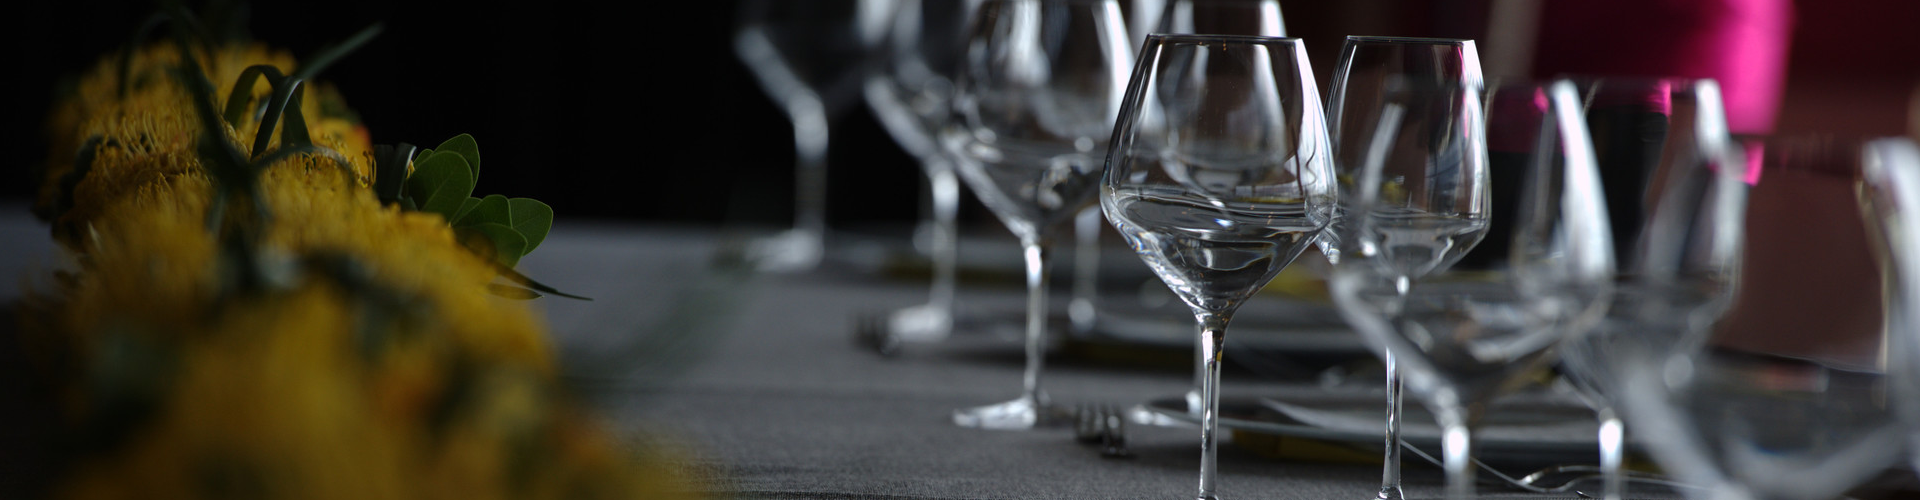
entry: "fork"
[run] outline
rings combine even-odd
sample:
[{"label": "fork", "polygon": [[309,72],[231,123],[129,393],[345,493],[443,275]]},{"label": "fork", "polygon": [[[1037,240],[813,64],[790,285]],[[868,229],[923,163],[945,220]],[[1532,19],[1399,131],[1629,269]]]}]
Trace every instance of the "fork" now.
[{"label": "fork", "polygon": [[1075,410],[1075,439],[1083,443],[1099,445],[1101,456],[1107,458],[1129,458],[1134,457],[1126,443],[1125,418],[1115,405],[1105,403],[1080,403]]},{"label": "fork", "polygon": [[[1476,458],[1471,461],[1480,469],[1499,479],[1506,486],[1534,493],[1562,493],[1570,491],[1583,498],[1595,498],[1587,493],[1573,489],[1576,484],[1605,478],[1599,467],[1591,465],[1552,465],[1517,478],[1508,475]],[[1657,485],[1675,489],[1694,488],[1698,487],[1676,481],[1659,474],[1638,471],[1622,470],[1623,480],[1628,483]],[[1402,448],[1436,466],[1441,466],[1443,462],[1411,444],[1403,442]],[[1560,481],[1549,481],[1556,478]]]}]

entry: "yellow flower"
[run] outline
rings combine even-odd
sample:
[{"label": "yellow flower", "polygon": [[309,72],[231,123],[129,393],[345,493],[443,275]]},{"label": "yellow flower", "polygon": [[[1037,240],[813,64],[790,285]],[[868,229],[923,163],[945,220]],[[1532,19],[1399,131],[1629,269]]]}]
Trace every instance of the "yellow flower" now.
[{"label": "yellow flower", "polygon": [[[78,360],[65,376],[63,410],[82,435],[120,436],[78,459],[57,492],[63,498],[447,498],[559,498],[592,491],[607,497],[663,498],[687,489],[660,461],[637,469],[598,426],[562,396],[543,323],[525,303],[491,296],[484,287],[497,277],[491,263],[462,246],[441,216],[381,205],[369,185],[373,166],[366,134],[333,90],[317,85],[302,104],[313,140],[341,156],[300,154],[266,165],[258,177],[259,219],[246,198],[228,198],[226,224],[209,225],[208,213],[217,189],[198,158],[199,123],[187,94],[166,72],[179,59],[172,48],[162,44],[133,52],[127,94],[120,95],[115,57],[102,61],[55,112],[55,152],[40,200],[79,268],[32,316],[35,340]],[[294,68],[291,58],[256,45],[202,53],[210,79],[228,84],[252,63]],[[215,132],[244,152],[258,126],[249,119]],[[156,400],[150,412],[122,416],[114,400],[145,397]],[[267,277],[264,291],[238,287],[234,278],[247,265]],[[91,144],[85,175],[69,175],[74,155],[58,153]],[[134,419],[130,433],[94,432],[110,416]],[[248,259],[228,251],[235,242],[249,243]]]}]

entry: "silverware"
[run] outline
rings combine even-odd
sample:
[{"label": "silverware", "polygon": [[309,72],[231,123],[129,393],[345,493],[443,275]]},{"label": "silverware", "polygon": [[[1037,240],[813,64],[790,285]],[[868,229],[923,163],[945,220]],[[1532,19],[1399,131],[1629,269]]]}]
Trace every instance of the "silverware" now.
[{"label": "silverware", "polygon": [[888,324],[889,315],[882,313],[865,313],[856,315],[853,321],[853,339],[856,344],[864,348],[872,350],[882,356],[889,357],[898,353],[901,343],[899,336],[895,335]]},{"label": "silverware", "polygon": [[1108,458],[1133,458],[1132,454],[1126,443],[1125,419],[1122,412],[1114,405],[1106,403],[1083,403],[1076,406],[1074,413],[1076,441],[1098,446],[1102,456]]},{"label": "silverware", "polygon": [[[1498,479],[1498,481],[1482,478],[1482,482],[1498,486],[1504,486],[1535,493],[1562,493],[1570,491],[1583,498],[1596,498],[1591,494],[1573,489],[1577,484],[1590,481],[1598,481],[1605,478],[1597,465],[1552,465],[1517,478],[1506,474],[1476,458],[1471,461],[1481,470]],[[1632,484],[1656,485],[1673,489],[1687,489],[1696,487],[1667,478],[1659,474],[1637,471],[1622,471],[1624,483]],[[1416,456],[1436,466],[1441,466],[1443,462],[1415,446],[1403,442],[1402,447]]]}]

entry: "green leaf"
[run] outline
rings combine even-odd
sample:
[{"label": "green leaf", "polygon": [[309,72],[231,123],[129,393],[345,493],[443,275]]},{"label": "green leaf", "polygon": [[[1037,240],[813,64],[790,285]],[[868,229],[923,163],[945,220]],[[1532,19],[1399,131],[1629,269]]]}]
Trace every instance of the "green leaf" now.
[{"label": "green leaf", "polygon": [[426,148],[421,150],[418,154],[413,157],[412,162],[416,166],[423,163],[434,154],[434,150],[430,148]]},{"label": "green leaf", "polygon": [[509,225],[524,236],[527,241],[526,251],[530,253],[541,244],[551,228],[554,217],[553,211],[547,204],[531,198],[513,198],[509,200],[511,218]]},{"label": "green leaf", "polygon": [[511,227],[509,223],[511,219],[510,206],[507,198],[501,195],[495,194],[480,199],[477,205],[454,223],[454,227],[470,227],[488,223]]},{"label": "green leaf", "polygon": [[406,193],[418,203],[421,211],[438,213],[448,218],[449,222],[472,192],[473,180],[464,160],[457,155],[433,155],[424,163],[416,162],[415,172],[406,180]]},{"label": "green leaf", "polygon": [[[463,220],[469,212],[481,203],[481,198],[470,197],[463,201],[461,206],[456,212],[452,220]],[[456,228],[459,225],[455,224]]]},{"label": "green leaf", "polygon": [[524,252],[526,241],[520,234],[506,225],[494,223],[484,223],[455,229],[461,238],[462,244],[483,257],[491,258],[496,263],[509,268],[517,264],[518,259]]},{"label": "green leaf", "polygon": [[510,299],[523,300],[530,300],[542,297],[540,293],[532,290],[515,286],[497,283],[489,283],[488,290],[495,295]]},{"label": "green leaf", "polygon": [[481,159],[475,139],[469,134],[463,133],[447,140],[439,145],[437,149],[443,152],[457,152],[467,161],[473,177],[477,180],[480,172]]}]

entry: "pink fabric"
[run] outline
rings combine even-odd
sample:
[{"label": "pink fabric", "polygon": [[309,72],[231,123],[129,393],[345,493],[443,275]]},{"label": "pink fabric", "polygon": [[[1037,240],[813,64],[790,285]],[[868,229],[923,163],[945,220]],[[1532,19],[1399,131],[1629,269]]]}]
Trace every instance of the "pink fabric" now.
[{"label": "pink fabric", "polygon": [[1725,100],[1730,131],[1741,134],[1766,134],[1773,129],[1784,85],[1793,14],[1791,0],[1555,0],[1543,2],[1532,70],[1536,77],[1566,75],[1712,78],[1720,84]]}]

